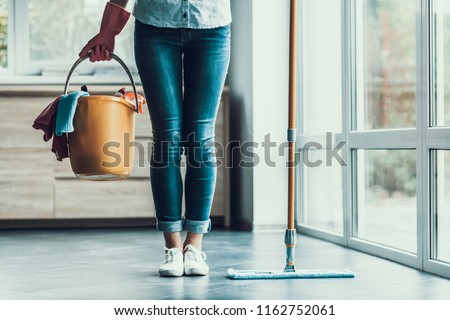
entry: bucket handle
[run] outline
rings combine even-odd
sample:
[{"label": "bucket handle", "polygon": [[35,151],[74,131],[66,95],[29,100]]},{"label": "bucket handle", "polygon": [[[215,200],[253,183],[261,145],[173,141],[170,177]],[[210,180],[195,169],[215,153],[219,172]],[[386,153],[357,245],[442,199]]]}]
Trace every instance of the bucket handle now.
[{"label": "bucket handle", "polygon": [[[135,110],[138,113],[139,108],[138,107],[139,105],[138,96],[135,83],[133,78],[129,69],[121,58],[120,58],[115,54],[111,52],[110,54],[111,58],[117,61],[123,68],[126,72],[129,78],[132,85],[135,96],[136,101]],[[72,75],[77,66],[86,59],[87,59],[87,57],[83,58],[80,57],[74,64],[71,68],[67,77],[65,84],[64,91],[64,95],[66,95],[68,90],[68,88],[70,81]]]}]

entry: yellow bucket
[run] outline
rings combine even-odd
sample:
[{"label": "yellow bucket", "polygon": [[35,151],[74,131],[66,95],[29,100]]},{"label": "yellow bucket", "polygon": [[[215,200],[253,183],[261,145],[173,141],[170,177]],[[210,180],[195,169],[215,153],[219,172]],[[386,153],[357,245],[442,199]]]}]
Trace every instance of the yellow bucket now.
[{"label": "yellow bucket", "polygon": [[[130,174],[133,166],[134,150],[133,145],[135,134],[135,114],[138,109],[138,102],[136,98],[136,107],[125,99],[111,96],[86,96],[79,98],[74,117],[74,132],[69,133],[69,153],[71,166],[74,173],[78,178],[87,180],[102,181],[126,179]],[[112,58],[116,60],[125,68],[132,84],[137,99],[137,93],[133,79],[128,69],[121,59],[112,53]],[[78,64],[85,60],[81,57],[74,65],[69,73],[64,90],[66,95],[71,75]]]}]

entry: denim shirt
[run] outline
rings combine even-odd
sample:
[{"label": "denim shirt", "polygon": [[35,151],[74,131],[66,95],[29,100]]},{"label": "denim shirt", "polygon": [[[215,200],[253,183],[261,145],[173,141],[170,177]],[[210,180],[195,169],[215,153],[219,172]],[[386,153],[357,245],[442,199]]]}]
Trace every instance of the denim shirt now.
[{"label": "denim shirt", "polygon": [[206,29],[219,27],[227,25],[231,22],[230,0],[135,0],[133,14],[137,20],[143,23],[152,25],[157,27],[180,28]]}]

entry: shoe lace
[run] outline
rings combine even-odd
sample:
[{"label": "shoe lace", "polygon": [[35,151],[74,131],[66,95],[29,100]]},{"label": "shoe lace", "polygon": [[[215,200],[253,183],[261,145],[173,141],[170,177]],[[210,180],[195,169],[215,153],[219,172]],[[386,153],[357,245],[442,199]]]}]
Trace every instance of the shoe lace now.
[{"label": "shoe lace", "polygon": [[207,257],[205,253],[200,251],[194,251],[194,249],[192,247],[188,246],[186,253],[185,252],[186,258],[197,261],[201,259],[200,258],[203,260],[206,260]]},{"label": "shoe lace", "polygon": [[167,249],[166,254],[164,258],[164,263],[169,263],[173,262],[177,253],[178,249],[176,248],[170,248],[172,249]]}]

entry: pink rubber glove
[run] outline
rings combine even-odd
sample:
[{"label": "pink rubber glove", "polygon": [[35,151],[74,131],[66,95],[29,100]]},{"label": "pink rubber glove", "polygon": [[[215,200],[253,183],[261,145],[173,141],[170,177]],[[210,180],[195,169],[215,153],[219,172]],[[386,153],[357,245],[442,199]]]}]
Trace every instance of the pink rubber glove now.
[{"label": "pink rubber glove", "polygon": [[89,54],[90,61],[93,62],[98,61],[111,60],[110,53],[114,51],[115,40],[115,36],[120,33],[129,19],[130,13],[120,6],[110,2],[107,2],[104,10],[99,33],[90,40],[84,47],[78,55],[82,58],[86,58]]}]

